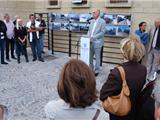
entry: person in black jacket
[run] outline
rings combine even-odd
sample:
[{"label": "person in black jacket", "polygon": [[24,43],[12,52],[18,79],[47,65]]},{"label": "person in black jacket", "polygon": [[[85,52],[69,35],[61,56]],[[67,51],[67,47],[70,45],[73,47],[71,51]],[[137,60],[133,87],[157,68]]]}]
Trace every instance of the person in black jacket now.
[{"label": "person in black jacket", "polygon": [[136,107],[136,112],[137,112],[136,116],[136,120],[154,120],[154,116],[155,104],[155,99],[153,97],[152,92],[153,94],[153,89],[155,84],[155,80],[148,82],[143,89],[140,94],[139,97]]},{"label": "person in black jacket", "polygon": [[0,41],[1,55],[1,64],[8,64],[8,63],[4,61],[4,42],[6,38],[6,33],[7,29],[5,24],[1,19],[0,22]]},{"label": "person in black jacket", "polygon": [[22,25],[22,20],[21,19],[17,19],[16,23],[15,32],[16,46],[17,60],[18,63],[20,63],[20,57],[21,53],[25,56],[26,62],[29,62],[28,58],[27,49],[26,50],[27,44],[27,39],[26,41],[27,35],[27,29],[23,26]]},{"label": "person in black jacket", "polygon": [[[124,59],[124,61],[121,65],[124,69],[126,77],[127,84],[129,88],[130,92],[130,96],[131,106],[131,111],[125,116],[121,116],[114,115],[110,113],[110,120],[136,120],[136,104],[139,94],[145,83],[146,78],[147,70],[145,66],[138,63],[144,55],[145,51],[145,49],[142,43],[135,37],[131,37],[124,39],[121,43],[121,51],[123,55]],[[100,100],[103,101],[109,97],[107,96],[115,96],[120,94],[122,87],[122,82],[120,74],[117,68],[116,67],[110,71],[108,78],[102,87],[100,93]]]},{"label": "person in black jacket", "polygon": [[36,20],[40,22],[40,27],[42,27],[42,30],[39,31],[39,36],[40,44],[41,52],[44,54],[45,53],[43,49],[44,49],[44,39],[45,29],[46,25],[45,20],[42,19],[43,15],[41,14],[42,13],[38,14],[38,19]]}]

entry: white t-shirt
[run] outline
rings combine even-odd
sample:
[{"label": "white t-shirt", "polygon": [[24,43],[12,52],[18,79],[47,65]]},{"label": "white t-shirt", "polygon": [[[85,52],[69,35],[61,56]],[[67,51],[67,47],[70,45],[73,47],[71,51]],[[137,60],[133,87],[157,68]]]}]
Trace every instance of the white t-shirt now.
[{"label": "white t-shirt", "polygon": [[[33,39],[32,32],[29,32],[29,37],[30,35],[29,40],[31,43]],[[35,20],[35,27],[38,28],[39,28],[40,22],[39,22]],[[27,22],[27,23],[26,27],[29,28],[31,27],[31,21]],[[37,37],[39,40],[39,31],[36,31]]]},{"label": "white t-shirt", "polygon": [[100,113],[97,119],[98,120],[109,120],[109,114],[102,109],[96,102],[91,105],[91,106],[84,108],[72,108],[68,105],[70,104],[65,103],[64,101],[60,99],[60,100],[55,101],[55,100],[48,102],[46,106],[45,107],[45,112],[46,116],[48,119],[57,120],[92,120],[93,116],[94,117],[97,110],[98,109],[100,109]]},{"label": "white t-shirt", "polygon": [[7,38],[12,39],[14,36],[14,25],[12,21],[10,19],[9,22],[7,22],[4,20],[5,23],[7,28]]},{"label": "white t-shirt", "polygon": [[94,19],[94,23],[93,28],[91,33],[91,37],[93,37],[93,34],[96,28],[98,20],[100,19],[98,17],[95,21]]}]

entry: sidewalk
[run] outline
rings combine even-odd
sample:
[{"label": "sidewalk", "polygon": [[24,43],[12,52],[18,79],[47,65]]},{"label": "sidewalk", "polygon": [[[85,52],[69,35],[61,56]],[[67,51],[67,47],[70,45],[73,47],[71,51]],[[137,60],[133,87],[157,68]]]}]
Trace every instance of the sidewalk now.
[{"label": "sidewalk", "polygon": [[[61,53],[56,53],[53,55],[51,55],[51,51],[46,52],[44,56],[44,58],[45,62],[38,62],[40,61],[32,62],[31,50],[28,50],[29,54],[29,58],[30,62],[28,63],[25,62],[24,56],[21,56],[21,62],[19,65],[16,60],[11,60],[8,65],[0,65],[0,104],[3,104],[7,106],[9,110],[9,120],[45,120],[44,107],[48,101],[55,99],[58,99],[56,88],[57,83],[60,71],[65,63],[67,61],[70,59],[67,54]],[[116,65],[108,64],[103,64],[102,68],[100,73],[96,79],[97,83],[97,88],[99,91],[101,87],[107,78],[110,69],[114,67]],[[76,59],[76,56],[71,57]]]}]

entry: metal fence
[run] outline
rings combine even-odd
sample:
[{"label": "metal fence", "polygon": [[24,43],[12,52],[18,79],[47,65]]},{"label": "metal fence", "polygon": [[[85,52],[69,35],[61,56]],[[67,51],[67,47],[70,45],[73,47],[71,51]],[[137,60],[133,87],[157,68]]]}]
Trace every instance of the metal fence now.
[{"label": "metal fence", "polygon": [[[59,52],[68,53],[68,56],[71,57],[73,55],[77,55],[77,58],[80,55],[79,44],[80,37],[84,34],[88,34],[85,32],[81,32],[63,31],[58,31],[50,30],[49,27],[49,17],[48,13],[40,13],[42,14],[43,14],[43,20],[44,18],[47,24],[47,27],[45,35],[45,47],[47,47],[49,48],[47,49],[52,51],[52,54],[54,54],[54,52]],[[102,47],[101,56],[101,64],[102,66],[102,62],[117,63],[121,63],[123,59],[119,48],[120,46],[119,41],[120,43],[119,39],[113,38],[111,38],[116,40],[111,40],[105,39],[103,49]],[[39,13],[35,13],[35,15],[36,17]]]}]

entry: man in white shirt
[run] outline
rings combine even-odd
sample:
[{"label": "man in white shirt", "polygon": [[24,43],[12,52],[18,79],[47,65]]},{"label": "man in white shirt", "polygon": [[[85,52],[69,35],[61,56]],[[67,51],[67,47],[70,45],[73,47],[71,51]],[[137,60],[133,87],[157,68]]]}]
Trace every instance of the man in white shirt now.
[{"label": "man in white shirt", "polygon": [[12,59],[16,59],[14,55],[14,46],[15,42],[14,37],[14,25],[12,21],[11,22],[10,17],[8,13],[7,12],[4,16],[4,22],[7,28],[6,39],[6,60],[9,61],[10,61],[9,56],[9,46],[11,46],[11,55]]},{"label": "man in white shirt", "polygon": [[[91,22],[87,36],[88,35],[90,38],[91,43],[90,58],[90,65],[95,74],[96,77],[98,75],[100,70],[101,52],[102,48],[104,44],[104,40],[105,28],[106,24],[105,21],[101,18],[100,17],[100,10],[98,10],[96,9],[93,13],[93,18],[94,18]],[[95,54],[96,62],[95,67],[93,64],[93,57]]]},{"label": "man in white shirt", "polygon": [[42,62],[44,62],[44,61],[41,54],[42,53],[41,51],[40,44],[39,35],[39,31],[43,29],[41,28],[40,27],[40,22],[36,21],[34,15],[32,14],[29,16],[30,20],[28,21],[26,26],[28,30],[27,29],[28,33],[28,36],[31,47],[32,52],[33,56],[33,60],[31,61],[35,61],[37,60],[37,56],[38,56],[38,60]]}]

